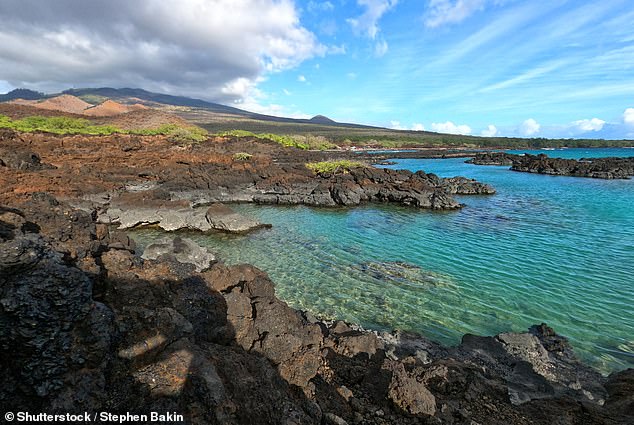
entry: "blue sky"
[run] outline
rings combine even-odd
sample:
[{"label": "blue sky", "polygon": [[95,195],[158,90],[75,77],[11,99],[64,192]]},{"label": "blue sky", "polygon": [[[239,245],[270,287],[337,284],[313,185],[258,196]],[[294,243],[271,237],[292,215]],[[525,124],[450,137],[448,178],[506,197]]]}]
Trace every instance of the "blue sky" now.
[{"label": "blue sky", "polygon": [[624,118],[632,119],[633,110],[624,116],[626,110],[634,106],[634,3],[626,0],[582,1],[499,1],[473,0],[449,1],[333,1],[303,3],[301,20],[325,45],[340,46],[345,52],[307,60],[291,71],[271,75],[258,87],[289,112],[312,114],[323,113],[337,120],[404,128],[490,134],[559,137],[634,137],[634,128],[624,125]]},{"label": "blue sky", "polygon": [[0,92],[21,86],[53,93],[70,87],[139,87],[154,91],[198,97],[263,113],[299,117],[322,114],[339,121],[398,128],[481,135],[556,137],[634,138],[634,3],[630,0],[579,1],[565,0],[344,0],[315,1],[273,0],[92,0],[59,0],[49,3],[36,0],[3,0],[0,4]]}]

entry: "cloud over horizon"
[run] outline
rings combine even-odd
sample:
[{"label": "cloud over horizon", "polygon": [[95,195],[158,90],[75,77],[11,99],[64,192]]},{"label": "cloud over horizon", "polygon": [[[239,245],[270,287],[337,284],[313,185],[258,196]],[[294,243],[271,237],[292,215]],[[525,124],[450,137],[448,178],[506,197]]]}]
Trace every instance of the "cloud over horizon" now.
[{"label": "cloud over horizon", "polygon": [[534,136],[541,130],[541,126],[535,119],[531,118],[526,120],[520,125],[519,130],[520,135],[525,136]]},{"label": "cloud over horizon", "polygon": [[471,134],[472,130],[468,125],[457,125],[450,121],[443,123],[432,123],[431,126],[432,131],[442,133],[461,135],[467,135]]},{"label": "cloud over horizon", "polygon": [[327,54],[329,49],[320,43],[314,34],[300,24],[299,13],[291,0],[245,0],[238,2],[223,0],[208,2],[196,0],[166,0],[159,2],[148,0],[126,1],[122,0],[98,1],[63,0],[48,2],[29,0],[5,0],[0,3],[0,15],[4,18],[0,33],[0,78],[15,87],[23,86],[48,91],[77,86],[134,86],[162,92],[190,95],[220,102],[249,101],[264,96],[254,87],[268,74],[289,69],[310,58]]}]

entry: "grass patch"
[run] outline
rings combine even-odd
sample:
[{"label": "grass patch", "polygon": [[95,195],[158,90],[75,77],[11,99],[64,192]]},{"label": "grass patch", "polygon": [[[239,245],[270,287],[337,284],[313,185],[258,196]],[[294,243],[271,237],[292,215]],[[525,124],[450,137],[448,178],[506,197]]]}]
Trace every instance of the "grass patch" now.
[{"label": "grass patch", "polygon": [[290,136],[273,134],[271,133],[263,133],[257,134],[249,131],[243,130],[229,130],[231,131],[220,132],[215,135],[223,137],[229,136],[240,137],[253,137],[263,139],[267,139],[282,145],[286,147],[295,147],[301,149],[309,149],[308,145],[304,143],[298,142]]},{"label": "grass patch", "polygon": [[172,141],[176,143],[192,143],[201,142],[207,139],[208,134],[205,130],[198,127],[183,127],[173,124],[167,124],[154,129],[143,129],[124,131],[125,133],[140,135],[165,135]]},{"label": "grass patch", "polygon": [[366,148],[405,149],[413,147],[423,147],[436,148],[440,147],[459,148],[512,148],[521,149],[551,147],[615,147],[630,146],[634,145],[634,140],[570,139],[522,138],[512,137],[485,137],[443,134],[424,131],[407,131],[368,127],[317,124],[311,123],[290,123],[267,121],[243,118],[209,122],[202,116],[192,118],[198,125],[206,129],[211,133],[223,132],[232,134],[231,128],[243,128],[248,135],[267,134],[292,134],[295,139],[302,141],[297,136],[322,137],[330,144],[342,147],[349,147],[353,146]]},{"label": "grass patch", "polygon": [[360,162],[347,160],[337,160],[335,161],[329,161],[315,162],[304,164],[307,168],[318,174],[327,174],[348,173],[351,169],[358,168],[362,168],[367,166],[365,164]]},{"label": "grass patch", "polygon": [[238,152],[233,155],[233,159],[237,161],[249,161],[253,156],[254,155],[244,152]]},{"label": "grass patch", "polygon": [[327,138],[322,136],[314,136],[309,134],[299,135],[282,135],[271,133],[256,133],[244,130],[231,130],[218,133],[215,135],[222,137],[230,136],[239,137],[252,137],[262,139],[267,139],[286,147],[293,147],[305,150],[311,149],[314,150],[323,150],[337,148],[337,145],[329,142]]},{"label": "grass patch", "polygon": [[198,127],[181,127],[173,124],[169,124],[153,129],[147,129],[125,130],[109,125],[94,125],[87,119],[65,117],[59,116],[47,117],[37,116],[27,117],[17,120],[13,120],[5,115],[0,115],[0,128],[7,128],[23,132],[34,132],[38,131],[51,133],[61,135],[71,135],[75,134],[94,135],[129,134],[142,135],[162,135],[167,136],[173,141],[177,143],[186,143],[201,142],[207,139],[208,135],[207,131]]}]

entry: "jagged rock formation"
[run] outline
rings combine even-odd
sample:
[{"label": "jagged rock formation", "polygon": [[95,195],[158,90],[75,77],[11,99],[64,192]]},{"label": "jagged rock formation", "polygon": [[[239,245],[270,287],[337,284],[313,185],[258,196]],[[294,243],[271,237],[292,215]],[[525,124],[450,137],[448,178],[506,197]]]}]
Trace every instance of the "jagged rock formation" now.
[{"label": "jagged rock formation", "polygon": [[292,309],[275,297],[273,284],[264,273],[248,265],[229,267],[217,263],[202,274],[176,259],[144,260],[134,254],[134,244],[124,236],[94,222],[91,214],[73,209],[46,194],[37,194],[16,208],[0,207],[0,380],[0,410],[56,413],[105,411],[113,413],[175,412],[184,415],[186,423],[197,424],[441,424],[624,424],[632,422],[634,369],[603,377],[576,360],[566,340],[544,325],[534,327],[527,333],[479,337],[467,335],[458,347],[447,348],[415,335],[399,333],[379,335],[338,322],[328,324]]},{"label": "jagged rock formation", "polygon": [[481,153],[466,162],[478,165],[511,165],[511,170],[525,172],[542,174],[609,179],[626,179],[634,175],[634,157],[626,158],[583,158],[579,160],[555,158],[551,158],[544,154],[534,155],[527,154],[523,155],[508,154],[502,152]]},{"label": "jagged rock formation", "polygon": [[501,166],[505,165],[512,166],[514,159],[520,155],[509,154],[504,152],[485,152],[483,153],[479,153],[474,157],[467,160],[464,162],[476,165],[488,165]]},{"label": "jagged rock formation", "polygon": [[[15,152],[25,151],[26,147],[41,157],[43,162],[58,167],[26,176],[11,174],[0,177],[0,183],[9,193],[0,193],[0,198],[12,199],[17,191],[27,193],[36,187],[66,199],[89,200],[108,212],[113,221],[123,220],[133,227],[135,223],[177,222],[177,215],[183,217],[193,214],[188,207],[223,202],[249,202],[273,204],[300,204],[320,206],[352,206],[368,202],[393,203],[434,210],[455,209],[462,207],[451,195],[458,194],[490,194],[496,192],[488,185],[461,177],[443,178],[427,173],[364,167],[337,174],[315,174],[304,164],[329,159],[329,153],[304,151],[261,140],[225,138],[194,145],[176,145],[165,137],[120,135],[97,137],[75,136],[57,137],[52,135],[7,133],[0,146]],[[237,152],[248,152],[254,156],[248,161],[235,161],[233,155]],[[155,205],[161,204],[171,218],[158,217]],[[189,217],[204,226],[205,216],[197,213],[197,217]],[[189,226],[184,222],[183,227],[198,227],[196,223]]]},{"label": "jagged rock formation", "polygon": [[570,159],[550,158],[543,153],[538,155],[524,155],[514,160],[511,170],[516,171],[544,174],[607,179],[624,179],[628,178],[634,174],[634,157],[628,158],[595,158],[575,160]]},{"label": "jagged rock formation", "polygon": [[151,225],[155,225],[166,231],[173,231],[186,229],[207,232],[214,230],[230,233],[245,233],[262,228],[266,228],[271,226],[237,213],[224,204],[214,204],[208,208],[191,208],[187,202],[157,201],[144,200],[140,201],[127,197],[127,199],[111,202],[108,208],[98,216],[98,222],[106,224],[118,224],[120,229],[127,229]]}]

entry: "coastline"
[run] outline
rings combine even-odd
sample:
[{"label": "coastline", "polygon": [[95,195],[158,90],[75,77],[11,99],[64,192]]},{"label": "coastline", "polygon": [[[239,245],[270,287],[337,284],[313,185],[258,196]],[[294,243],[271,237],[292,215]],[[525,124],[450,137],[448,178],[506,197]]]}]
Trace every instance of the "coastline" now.
[{"label": "coastline", "polygon": [[[287,306],[275,296],[274,285],[264,273],[248,265],[226,267],[220,262],[201,272],[167,254],[156,260],[142,260],[133,253],[133,240],[94,222],[88,214],[77,211],[45,194],[37,194],[18,209],[3,208],[0,252],[4,271],[3,286],[14,288],[4,299],[3,321],[13,325],[3,331],[3,339],[20,355],[2,356],[5,383],[23,379],[21,390],[1,397],[26,411],[99,410],[142,412],[166,406],[186,416],[188,423],[247,423],[257,416],[256,423],[285,423],[292,416],[297,423],[438,423],[463,423],[466,419],[482,423],[549,423],[564,415],[585,423],[627,423],[629,392],[622,389],[632,382],[633,369],[603,377],[577,360],[566,340],[542,323],[521,334],[510,333],[487,337],[465,335],[458,347],[445,347],[418,335],[397,333],[379,335],[339,321],[325,323]],[[27,348],[57,335],[44,355]],[[37,335],[26,331],[32,324],[32,311],[37,311]],[[40,281],[42,272],[54,277]],[[52,295],[54,302],[42,303]],[[67,404],[76,398],[80,404]]]},{"label": "coastline", "polygon": [[[627,423],[631,419],[633,369],[603,377],[577,360],[566,340],[542,323],[521,334],[510,333],[487,337],[466,335],[458,347],[445,347],[420,336],[402,333],[378,334],[341,322],[326,323],[292,309],[275,296],[274,285],[266,274],[249,265],[227,267],[210,259],[211,267],[200,272],[168,252],[152,260],[138,258],[132,239],[96,219],[104,213],[103,201],[121,200],[122,212],[131,205],[144,205],[152,211],[164,210],[174,192],[169,188],[187,185],[201,191],[235,178],[279,167],[285,173],[297,171],[287,152],[265,142],[254,147],[261,150],[252,164],[229,160],[234,152],[248,145],[239,141],[221,142],[205,158],[195,145],[170,147],[171,164],[156,168],[166,157],[147,155],[147,163],[132,163],[154,146],[156,154],[168,149],[160,138],[120,138],[100,140],[103,150],[91,158],[116,152],[104,142],[112,143],[120,157],[112,156],[104,166],[91,162],[86,151],[77,151],[87,138],[52,139],[52,149],[43,151],[39,135],[28,143],[21,139],[13,147],[27,146],[29,150],[17,169],[6,170],[0,219],[0,265],[3,271],[2,346],[3,379],[9,383],[0,398],[4,406],[53,412],[81,408],[85,410],[144,411],[168,408],[185,414],[189,423],[253,423],[299,423],[548,423],[567,415],[572,423]],[[392,190],[403,192],[403,177],[413,178],[414,173],[384,173],[368,181],[385,191],[385,178],[396,176]],[[462,189],[442,187],[443,179],[429,193],[465,192],[480,187],[471,182]],[[228,171],[224,182],[190,176],[220,170]],[[306,174],[297,173],[297,181],[277,180],[278,188],[306,181]],[[351,180],[338,176],[320,176],[333,184],[349,184]],[[296,164],[314,159],[314,154],[297,152]],[[99,179],[106,169],[119,171],[109,179]],[[406,198],[385,196],[385,201],[401,203]],[[68,174],[68,184],[59,184],[60,173]],[[206,168],[208,159],[215,158],[214,168]],[[72,208],[63,198],[86,210]],[[185,208],[190,200],[176,205]]]}]

